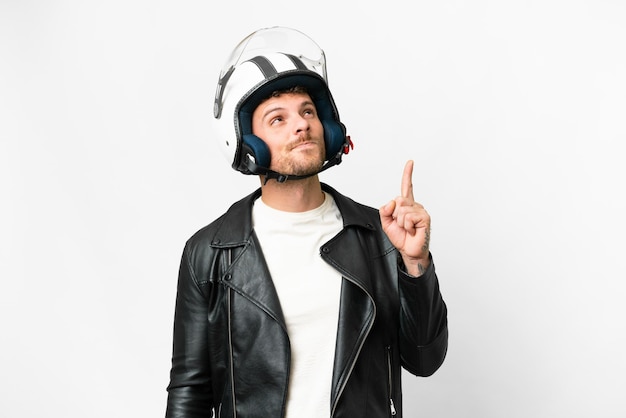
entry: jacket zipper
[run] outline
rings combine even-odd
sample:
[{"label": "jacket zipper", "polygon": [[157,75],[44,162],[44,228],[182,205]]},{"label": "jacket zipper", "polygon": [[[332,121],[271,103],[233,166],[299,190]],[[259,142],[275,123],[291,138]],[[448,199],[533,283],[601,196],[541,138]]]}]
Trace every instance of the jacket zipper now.
[{"label": "jacket zipper", "polygon": [[[227,289],[227,306],[228,328],[229,350],[230,375],[231,383],[232,410],[233,418],[237,417],[236,411],[235,388],[233,356],[232,334],[231,313],[231,290],[229,286]],[[228,254],[228,258],[229,268],[232,261],[232,249],[229,249]]]},{"label": "jacket zipper", "polygon": [[[348,372],[348,376],[350,376],[354,368],[361,351],[366,339],[366,337],[369,333],[374,323],[370,323],[358,348],[351,364]],[[331,411],[331,418],[334,417],[335,411],[339,400],[347,383],[348,378],[346,378],[340,388],[334,404],[333,405]],[[355,281],[348,279],[353,283],[357,285],[371,300],[373,300],[372,296],[360,285]],[[374,303],[374,312],[373,316],[376,317],[376,306]]]},{"label": "jacket zipper", "polygon": [[229,349],[230,376],[231,382],[231,392],[233,413],[233,417],[237,418],[236,417],[235,400],[234,375],[233,355],[232,348],[232,340],[231,317],[231,290],[229,287],[227,290],[227,299],[228,321],[228,327]]},{"label": "jacket zipper", "polygon": [[392,361],[392,357],[391,346],[387,346],[386,349],[387,358],[388,372],[388,386],[389,400],[391,415],[395,416],[397,413],[393,399],[393,384]]}]

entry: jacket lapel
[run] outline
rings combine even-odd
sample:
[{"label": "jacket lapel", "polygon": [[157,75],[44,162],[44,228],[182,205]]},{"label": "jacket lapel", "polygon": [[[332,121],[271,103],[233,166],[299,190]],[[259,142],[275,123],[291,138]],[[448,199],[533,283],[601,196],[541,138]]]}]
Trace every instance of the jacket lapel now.
[{"label": "jacket lapel", "polygon": [[256,235],[252,234],[247,244],[233,262],[229,271],[231,279],[229,280],[228,285],[243,296],[247,298],[266,312],[277,321],[286,329],[285,321],[278,296],[257,240]]},{"label": "jacket lapel", "polygon": [[369,258],[358,238],[358,231],[354,228],[346,229],[322,248],[322,257],[342,274],[344,278],[342,285],[337,337],[331,393],[331,400],[334,405],[349,377],[363,344],[373,325],[376,315],[376,307],[372,298],[371,279],[368,267]]},{"label": "jacket lapel", "polygon": [[223,283],[251,301],[265,311],[282,325],[286,329],[284,318],[278,297],[258,241],[253,231],[252,220],[252,207],[256,199],[260,197],[261,193],[259,189],[231,206],[224,216],[219,227],[216,232],[211,245],[226,250],[231,258],[225,262],[229,266],[225,271]]}]

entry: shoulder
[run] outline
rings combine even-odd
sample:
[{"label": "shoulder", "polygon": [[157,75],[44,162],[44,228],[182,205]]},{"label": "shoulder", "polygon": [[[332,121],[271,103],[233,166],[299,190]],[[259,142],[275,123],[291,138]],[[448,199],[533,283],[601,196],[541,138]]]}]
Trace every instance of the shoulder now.
[{"label": "shoulder", "polygon": [[216,247],[231,246],[248,240],[252,230],[252,207],[254,202],[260,195],[260,190],[257,190],[231,205],[228,210],[212,222],[198,230],[187,240],[186,245],[187,250],[210,247]]},{"label": "shoulder", "polygon": [[330,194],[332,196],[344,219],[344,223],[346,226],[351,225],[362,225],[369,229],[373,226],[380,226],[380,218],[378,209],[369,206],[356,201],[349,197],[339,192],[327,184],[322,184],[323,190]]},{"label": "shoulder", "polygon": [[379,210],[367,205],[358,202],[338,192],[330,186],[323,184],[324,190],[332,195],[338,207],[343,219],[344,229],[349,230],[358,234],[366,240],[360,242],[368,242],[372,252],[385,256],[395,253],[395,249],[382,229]]}]

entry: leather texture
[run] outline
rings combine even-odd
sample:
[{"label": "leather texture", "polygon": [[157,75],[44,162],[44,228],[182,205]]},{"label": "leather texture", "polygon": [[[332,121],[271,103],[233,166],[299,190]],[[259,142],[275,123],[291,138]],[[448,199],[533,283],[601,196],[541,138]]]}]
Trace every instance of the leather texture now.
[{"label": "leather texture", "polygon": [[[279,300],[252,227],[251,216],[253,202],[261,195],[259,189],[232,206],[225,214],[192,236],[186,243],[180,266],[175,313],[173,353],[166,414],[167,418],[210,417],[212,410],[216,417],[263,418],[283,418],[289,378],[290,357],[289,340]],[[320,248],[320,256],[343,276],[329,416],[336,418],[375,417],[402,417],[401,367],[418,376],[428,376],[434,373],[444,361],[448,343],[447,308],[441,295],[433,261],[421,278],[410,277],[399,268],[398,255],[382,230],[377,210],[357,203],[324,184],[322,188],[333,196],[343,217],[344,229]]]}]

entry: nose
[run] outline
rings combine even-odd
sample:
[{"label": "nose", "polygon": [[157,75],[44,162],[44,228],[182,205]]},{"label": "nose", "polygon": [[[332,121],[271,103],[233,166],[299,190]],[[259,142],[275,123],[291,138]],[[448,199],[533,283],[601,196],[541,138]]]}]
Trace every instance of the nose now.
[{"label": "nose", "polygon": [[298,115],[295,119],[294,125],[296,133],[305,132],[309,130],[310,128],[310,121],[301,115]]}]

